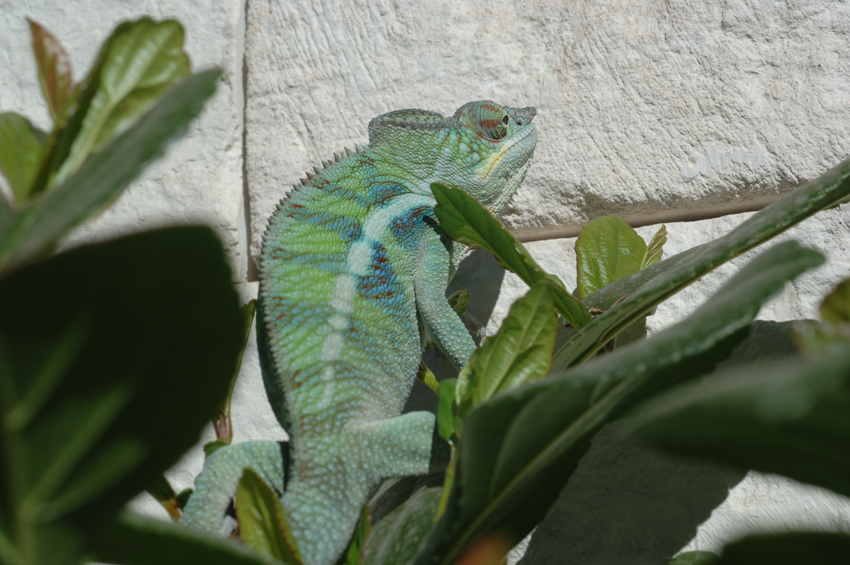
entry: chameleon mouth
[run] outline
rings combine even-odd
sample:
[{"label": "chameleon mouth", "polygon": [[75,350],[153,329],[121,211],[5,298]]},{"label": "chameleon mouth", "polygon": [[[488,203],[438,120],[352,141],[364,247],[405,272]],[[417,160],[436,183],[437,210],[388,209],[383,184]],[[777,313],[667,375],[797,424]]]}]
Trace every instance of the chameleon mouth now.
[{"label": "chameleon mouth", "polygon": [[[533,124],[528,124],[501,148],[500,150],[489,157],[485,165],[486,168],[482,171],[482,175],[485,180],[489,179],[492,173],[498,170],[505,157],[513,154],[512,149],[519,144],[523,144],[530,136],[534,138],[527,141],[533,145],[536,145],[536,137],[537,139],[536,129]],[[528,152],[529,156],[532,152]]]}]

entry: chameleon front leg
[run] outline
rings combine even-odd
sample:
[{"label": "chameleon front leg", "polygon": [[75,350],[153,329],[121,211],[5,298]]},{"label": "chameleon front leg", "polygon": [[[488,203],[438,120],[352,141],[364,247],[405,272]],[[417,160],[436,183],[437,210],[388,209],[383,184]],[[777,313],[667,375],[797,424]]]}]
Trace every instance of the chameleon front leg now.
[{"label": "chameleon front leg", "polygon": [[472,337],[460,318],[448,303],[445,293],[449,280],[452,267],[452,257],[450,251],[451,241],[435,227],[425,231],[420,242],[414,277],[414,287],[416,304],[423,323],[437,347],[444,353],[455,367],[460,368],[466,364],[476,347]]}]

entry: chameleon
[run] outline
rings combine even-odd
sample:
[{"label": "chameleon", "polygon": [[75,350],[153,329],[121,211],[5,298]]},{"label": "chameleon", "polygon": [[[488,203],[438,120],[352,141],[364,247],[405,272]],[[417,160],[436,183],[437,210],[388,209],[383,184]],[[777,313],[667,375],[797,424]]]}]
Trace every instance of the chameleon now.
[{"label": "chameleon", "polygon": [[369,121],[369,144],[340,154],[309,174],[280,201],[265,230],[259,261],[258,340],[267,395],[291,441],[283,448],[275,442],[248,442],[219,449],[208,458],[180,521],[203,530],[218,533],[244,467],[253,468],[276,492],[304,564],[333,565],[347,545],[369,493],[385,478],[428,473],[436,418],[431,412],[401,413],[420,365],[422,345],[426,334],[456,368],[465,365],[476,346],[464,324],[448,303],[444,292],[467,248],[450,240],[436,220],[431,182],[462,188],[498,218],[530,167],[538,136],[533,120],[537,109],[504,107],[492,101],[475,101],[463,105],[450,117],[418,109],[392,111]]}]

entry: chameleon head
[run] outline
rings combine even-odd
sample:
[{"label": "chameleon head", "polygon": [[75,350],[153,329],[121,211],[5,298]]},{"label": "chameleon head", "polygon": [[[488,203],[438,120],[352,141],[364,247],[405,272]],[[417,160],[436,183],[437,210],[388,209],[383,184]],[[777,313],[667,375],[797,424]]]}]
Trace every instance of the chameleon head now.
[{"label": "chameleon head", "polygon": [[435,181],[462,188],[492,212],[498,215],[518,188],[528,170],[537,141],[537,130],[531,122],[536,113],[535,107],[516,109],[502,106],[492,101],[475,101],[462,105],[452,117],[446,118],[436,113],[417,110],[405,110],[389,113],[374,119],[370,124],[370,146],[393,147],[398,157],[411,156],[411,172],[427,183]]}]

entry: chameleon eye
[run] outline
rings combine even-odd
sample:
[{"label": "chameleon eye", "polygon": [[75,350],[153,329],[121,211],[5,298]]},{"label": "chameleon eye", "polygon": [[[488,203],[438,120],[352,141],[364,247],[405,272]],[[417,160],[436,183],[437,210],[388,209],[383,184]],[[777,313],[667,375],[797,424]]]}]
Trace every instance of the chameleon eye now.
[{"label": "chameleon eye", "polygon": [[507,133],[507,125],[509,122],[509,117],[506,111],[496,103],[487,101],[483,101],[475,104],[471,109],[469,114],[472,121],[483,136],[492,141],[497,141],[505,137]]}]

